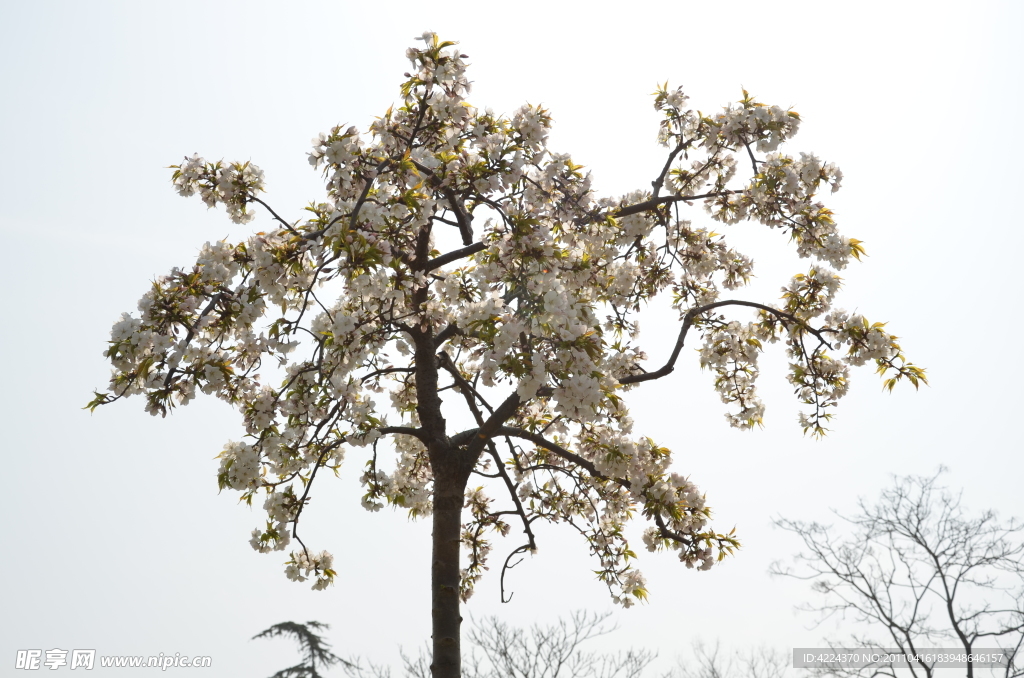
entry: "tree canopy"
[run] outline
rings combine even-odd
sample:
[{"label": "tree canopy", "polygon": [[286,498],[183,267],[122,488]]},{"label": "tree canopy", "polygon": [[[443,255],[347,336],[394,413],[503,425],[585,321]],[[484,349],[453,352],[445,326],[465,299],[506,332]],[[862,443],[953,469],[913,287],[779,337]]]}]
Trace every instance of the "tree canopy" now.
[{"label": "tree canopy", "polygon": [[[434,672],[457,670],[458,607],[487,567],[493,536],[521,530],[524,540],[504,561],[536,549],[535,522],[567,523],[585,538],[615,602],[628,606],[647,593],[625,530],[638,513],[650,523],[642,538],[649,550],[673,549],[686,566],[707,569],[738,546],[737,537],[712,530],[706,497],[689,478],[673,469],[670,448],[635,433],[626,400],[629,391],[671,373],[691,333],[735,428],[760,426],[765,408],[755,392],[759,356],[766,344],[784,343],[790,364],[789,380],[806,410],[799,420],[805,431],[820,436],[847,388],[849,367],[872,363],[891,386],[904,378],[916,385],[924,378],[882,324],[833,307],[842,268],[865,251],[858,240],[841,235],[819,192],[839,189],[842,172],[811,154],[789,155],[779,150],[802,123],[797,112],[759,103],[751,94],[714,115],[692,110],[682,89],[659,86],[654,96],[666,158],[646,187],[619,197],[598,197],[584,168],[547,146],[551,115],[542,106],[526,105],[507,118],[469,104],[465,58],[453,44],[428,33],[407,54],[413,66],[401,88],[401,99],[363,132],[342,124],[314,139],[308,162],[325,176],[326,198],[308,204],[305,217],[288,221],[263,200],[264,174],[253,162],[211,162],[194,155],[173,168],[176,191],[224,208],[233,222],[248,223],[263,209],[271,222],[243,242],[207,242],[195,263],[156,279],[139,303],[139,314],[125,314],[114,326],[107,355],[115,368],[109,387],[90,407],[141,394],[150,413],[164,415],[202,392],[220,397],[241,412],[246,436],[224,446],[217,478],[221,488],[238,491],[249,504],[261,496],[267,522],[251,533],[256,551],[290,551],[285,574],[323,590],[337,574],[331,554],[309,548],[299,536],[299,522],[319,473],[338,470],[349,452],[361,449],[363,505],[373,512],[389,504],[433,520]],[[709,228],[694,223],[703,206],[703,220],[727,225],[748,219],[780,232],[811,265],[786,284],[780,301],[726,297],[750,281],[754,263]],[[671,355],[647,361],[636,323],[637,312],[659,295],[669,295],[681,326]]]}]

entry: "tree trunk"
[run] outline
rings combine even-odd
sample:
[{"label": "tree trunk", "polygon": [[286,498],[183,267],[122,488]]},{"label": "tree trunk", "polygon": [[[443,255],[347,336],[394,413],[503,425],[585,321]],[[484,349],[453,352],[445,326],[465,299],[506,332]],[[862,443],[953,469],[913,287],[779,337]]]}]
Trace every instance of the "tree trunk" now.
[{"label": "tree trunk", "polygon": [[442,402],[438,390],[438,377],[433,336],[429,331],[422,333],[415,332],[417,407],[433,477],[432,551],[431,568],[432,654],[431,672],[433,678],[461,678],[460,626],[461,622],[459,589],[461,580],[460,568],[461,518],[465,489],[475,461],[467,451],[451,445],[446,432],[446,423],[441,411]]},{"label": "tree trunk", "polygon": [[434,492],[431,583],[432,593],[432,643],[433,655],[431,669],[433,678],[461,678],[460,628],[462,619],[460,611],[460,559],[461,513],[468,474],[460,473],[455,464],[445,464],[448,468],[437,468],[434,473]]}]

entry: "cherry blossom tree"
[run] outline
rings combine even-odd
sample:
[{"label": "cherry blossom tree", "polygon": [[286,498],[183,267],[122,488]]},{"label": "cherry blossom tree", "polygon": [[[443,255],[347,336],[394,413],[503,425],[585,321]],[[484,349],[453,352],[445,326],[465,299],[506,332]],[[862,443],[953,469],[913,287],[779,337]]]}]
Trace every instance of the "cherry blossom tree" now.
[{"label": "cherry blossom tree", "polygon": [[[285,574],[323,590],[336,575],[333,557],[300,539],[299,521],[324,470],[336,471],[351,451],[365,464],[363,505],[373,512],[388,504],[433,521],[432,604],[434,676],[460,675],[460,607],[488,565],[493,536],[521,530],[524,542],[509,553],[502,571],[536,548],[536,522],[566,523],[584,537],[615,602],[628,606],[647,592],[625,532],[637,512],[650,523],[642,538],[649,550],[674,550],[685,565],[705,570],[738,547],[737,537],[712,530],[704,493],[673,467],[670,449],[634,432],[626,401],[627,392],[672,373],[687,338],[700,342],[700,364],[712,372],[730,424],[745,430],[761,424],[764,408],[755,391],[759,356],[766,343],[784,343],[790,363],[789,381],[807,409],[800,419],[803,430],[820,436],[847,387],[849,367],[873,363],[889,385],[925,380],[883,325],[832,307],[843,267],[863,253],[861,242],[838,233],[832,212],[818,200],[819,190],[840,188],[841,171],[811,154],[787,155],[778,149],[799,130],[799,114],[761,103],[751,95],[713,115],[691,110],[681,89],[658,88],[653,102],[661,117],[658,139],[668,152],[648,187],[620,197],[597,197],[583,168],[546,145],[552,117],[543,107],[526,105],[507,118],[469,104],[465,54],[428,32],[421,47],[407,51],[413,67],[401,87],[401,99],[363,133],[343,124],[314,139],[308,161],[326,177],[326,198],[307,205],[305,217],[288,221],[263,200],[264,174],[255,164],[187,158],[172,173],[177,192],[223,208],[234,223],[250,223],[262,209],[272,223],[242,242],[207,242],[195,263],[155,280],[132,314],[114,324],[107,354],[115,370],[107,392],[96,394],[90,408],[141,394],[151,415],[164,415],[202,391],[236,406],[244,421],[245,437],[222,448],[218,484],[262,505],[268,519],[252,532],[251,544],[258,552],[289,551]],[[686,214],[701,205],[707,220],[727,225],[749,219],[781,232],[812,265],[787,283],[780,300],[759,302],[723,296],[747,284],[753,262]],[[637,312],[658,295],[669,295],[680,320],[672,354],[650,364],[638,341]]]}]

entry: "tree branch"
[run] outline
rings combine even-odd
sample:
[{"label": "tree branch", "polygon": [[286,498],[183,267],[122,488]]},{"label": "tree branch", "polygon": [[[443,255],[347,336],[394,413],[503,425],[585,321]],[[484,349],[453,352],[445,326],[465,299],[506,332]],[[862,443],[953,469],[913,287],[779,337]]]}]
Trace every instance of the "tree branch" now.
[{"label": "tree branch", "polygon": [[517,392],[510,395],[496,408],[488,419],[477,429],[476,434],[467,444],[467,451],[474,460],[479,456],[488,440],[495,436],[506,421],[513,416],[522,402]]},{"label": "tree branch", "polygon": [[556,454],[565,460],[575,464],[585,470],[593,477],[608,481],[614,482],[627,489],[631,488],[631,484],[627,479],[611,478],[600,473],[592,462],[539,435],[520,428],[510,427],[500,427],[495,434],[528,440],[536,445]]},{"label": "tree branch", "polygon": [[422,272],[428,272],[452,262],[472,255],[487,248],[483,242],[476,242],[466,247],[446,253],[426,262]]},{"label": "tree branch", "polygon": [[620,379],[619,383],[623,385],[643,382],[660,378],[673,372],[675,363],[683,347],[686,336],[696,316],[707,311],[726,306],[743,306],[758,309],[795,323],[799,324],[822,340],[821,332],[812,328],[792,314],[758,303],[739,300],[724,300],[691,309],[684,317],[683,324],[672,352],[667,362],[658,370],[637,375],[631,375]]},{"label": "tree branch", "polygon": [[462,239],[464,245],[468,246],[473,243],[472,223],[472,215],[466,212],[464,208],[451,188],[446,188],[442,191],[455,214]]},{"label": "tree branch", "polygon": [[261,205],[268,210],[274,219],[282,224],[284,228],[294,235],[300,235],[293,227],[293,226],[286,221],[281,217],[264,201],[254,195],[247,195],[248,199]]},{"label": "tree branch", "polygon": [[652,210],[664,205],[682,202],[727,196],[742,193],[742,190],[726,190],[697,195],[678,196],[668,196],[655,198],[639,203],[613,210],[610,214],[615,217],[622,217],[640,213]]},{"label": "tree branch", "polygon": [[409,427],[393,426],[387,426],[376,429],[383,435],[392,434],[402,434],[412,436],[426,443],[426,437],[422,429]]}]

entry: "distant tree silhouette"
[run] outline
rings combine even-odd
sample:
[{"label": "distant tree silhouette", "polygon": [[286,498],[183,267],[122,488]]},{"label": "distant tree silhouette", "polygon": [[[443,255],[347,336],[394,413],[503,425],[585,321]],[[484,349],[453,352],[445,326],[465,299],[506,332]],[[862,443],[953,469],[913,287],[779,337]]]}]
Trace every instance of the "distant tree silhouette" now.
[{"label": "distant tree silhouette", "polygon": [[[802,607],[824,619],[834,615],[864,624],[865,633],[853,631],[845,638],[833,640],[833,647],[896,648],[909,654],[927,657],[921,648],[948,647],[968,655],[997,647],[1003,649],[1003,667],[992,670],[1003,678],[1024,677],[1024,523],[998,520],[992,510],[973,515],[961,507],[961,497],[936,484],[944,469],[930,477],[900,477],[871,505],[861,499],[857,515],[836,515],[851,528],[847,535],[829,526],[781,519],[775,524],[799,536],[807,550],[796,558],[801,567],[793,571],[775,564],[774,573],[813,581],[812,589],[823,596],[819,602]],[[845,677],[900,675],[893,665],[863,668],[829,667],[818,674]],[[912,662],[913,675],[928,678],[943,674],[932,660]],[[976,666],[967,663],[966,677],[976,677]]]},{"label": "distant tree silhouette", "polygon": [[314,621],[305,623],[285,622],[274,625],[254,636],[253,639],[291,636],[298,642],[303,655],[303,662],[277,672],[269,678],[325,678],[317,669],[340,664],[347,667],[352,665],[331,652],[330,646],[319,632],[329,630],[329,625]]}]

